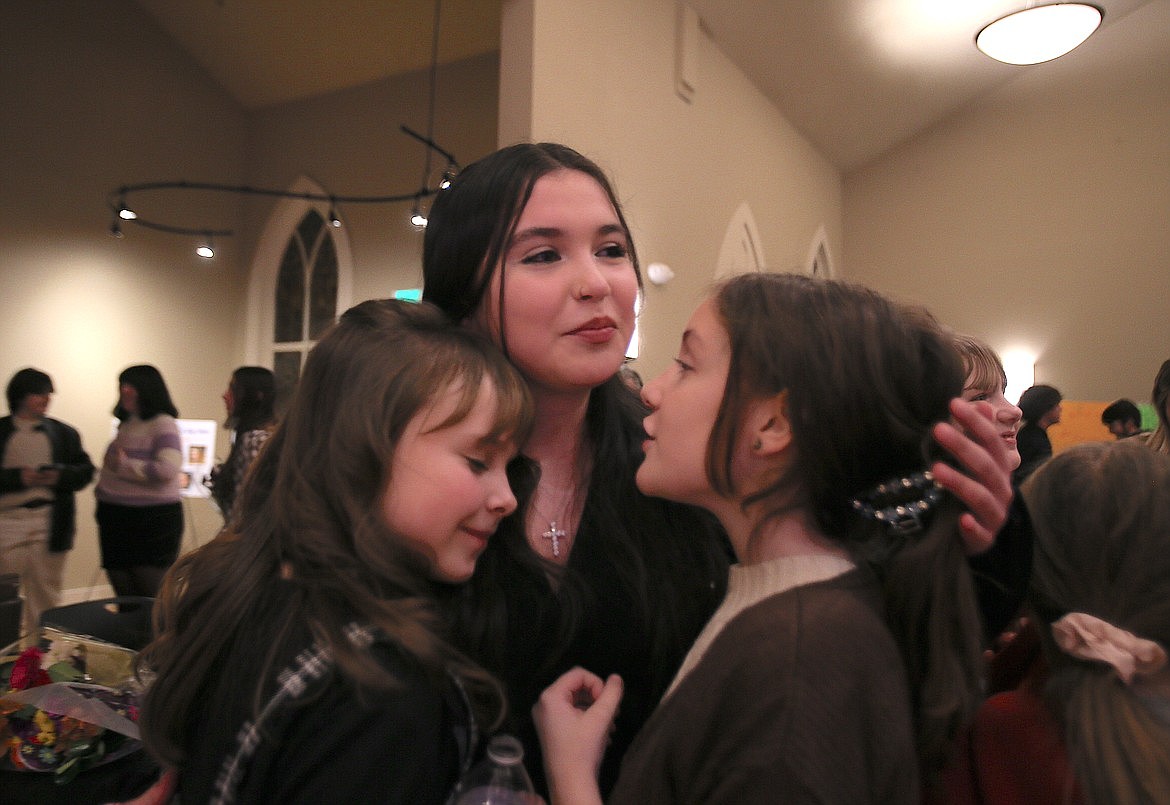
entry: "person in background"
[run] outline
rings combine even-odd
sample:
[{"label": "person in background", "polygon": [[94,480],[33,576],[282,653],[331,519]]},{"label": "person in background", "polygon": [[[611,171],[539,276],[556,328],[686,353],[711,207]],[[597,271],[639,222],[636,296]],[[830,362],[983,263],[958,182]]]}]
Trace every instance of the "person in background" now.
[{"label": "person in background", "polygon": [[947,772],[947,804],[956,805],[979,803],[1125,805],[1165,802],[1170,791],[1170,676],[1166,653],[1170,643],[1170,458],[1130,440],[1077,444],[1048,461],[1022,486],[1035,529],[1035,555],[1029,599],[1039,628],[1041,652],[1018,688],[992,696],[983,704],[970,731],[966,751],[955,753],[959,763]]},{"label": "person in background", "polygon": [[[526,763],[539,793],[544,790],[543,767],[530,709],[546,686],[574,665],[623,676],[625,696],[600,770],[602,791],[614,782],[622,755],[667,688],[691,644],[724,595],[728,557],[726,537],[708,513],[694,507],[650,497],[638,492],[633,476],[642,459],[644,405],[618,374],[634,328],[636,299],[641,280],[636,249],[612,184],[598,165],[571,148],[555,143],[523,143],[500,149],[462,170],[431,205],[423,247],[424,299],[435,303],[457,322],[490,335],[529,382],[536,404],[536,426],[512,475],[518,487],[531,493],[531,505],[504,520],[470,584],[453,592],[447,603],[459,643],[506,684],[511,708],[508,729],[524,742]],[[938,478],[972,510],[961,517],[965,540],[975,551],[987,549],[1003,522],[1011,495],[1002,440],[976,407],[963,405],[959,415],[972,437],[959,435],[947,445],[970,475],[945,466]]]},{"label": "person in background", "polygon": [[181,441],[176,419],[178,413],[160,371],[152,365],[133,365],[119,375],[119,398],[113,412],[119,423],[116,435],[106,450],[95,491],[96,513],[103,567],[117,596],[155,596],[165,572],[178,556],[183,532],[183,514],[180,497]]},{"label": "person in background", "polygon": [[1062,395],[1057,389],[1049,385],[1039,384],[1030,387],[1021,394],[1018,405],[1022,413],[1023,424],[1017,435],[1017,445],[1021,462],[1012,477],[1013,483],[1018,486],[1041,464],[1052,456],[1053,452],[1047,430],[1051,425],[1060,423]]},{"label": "person in background", "polygon": [[1141,428],[1141,411],[1135,403],[1128,399],[1122,398],[1108,405],[1103,411],[1101,417],[1102,422],[1117,440],[1139,435],[1143,432]]},{"label": "person in background", "polygon": [[21,630],[26,640],[35,638],[41,614],[59,603],[65,559],[74,542],[76,527],[75,493],[91,482],[95,469],[76,429],[46,414],[55,388],[49,375],[35,368],[23,368],[11,376],[6,391],[10,415],[0,419],[0,573],[18,573],[23,601]]},{"label": "person in background", "polygon": [[[942,454],[935,439],[963,385],[964,371],[946,333],[921,311],[906,311],[862,286],[795,275],[749,273],[727,281],[693,313],[673,367],[645,386],[647,454],[636,475],[640,490],[711,510],[725,528],[736,554],[725,599],[692,648],[670,689],[627,753],[609,803],[917,803],[920,777],[940,767],[951,738],[975,708],[979,692],[981,631],[959,532],[960,504],[935,484],[933,473]],[[554,805],[601,802],[594,774],[620,694],[620,678],[603,679],[578,668],[562,677],[541,697],[537,712]]]},{"label": "person in background", "polygon": [[235,370],[223,395],[227,416],[226,427],[232,429],[231,447],[227,459],[213,470],[210,481],[212,494],[227,524],[233,515],[234,505],[249,470],[275,427],[275,376],[269,368],[255,366],[242,366]]},{"label": "person in background", "polygon": [[[997,535],[994,546],[969,559],[985,629],[985,642],[991,647],[1017,616],[1024,601],[1031,569],[1031,530],[1025,505],[1018,493],[1013,495],[1007,521]],[[1006,399],[1007,376],[999,356],[991,347],[981,340],[969,335],[953,333],[952,341],[962,360],[966,377],[961,397],[969,402],[984,401],[993,409],[995,423],[1007,449],[1009,469],[1014,470],[1019,466],[1020,456],[1017,447],[1017,434],[1022,416],[1021,410]]]},{"label": "person in background", "polygon": [[522,378],[486,339],[454,326],[431,305],[384,300],[364,302],[346,312],[311,351],[288,412],[261,455],[237,505],[237,515],[213,541],[179,559],[166,578],[156,612],[162,632],[140,655],[139,668],[156,675],[142,705],[140,723],[147,748],[178,775],[177,789],[182,802],[316,802],[444,805],[482,736],[499,723],[504,705],[499,683],[448,644],[435,599],[435,585],[465,584],[501,519],[518,507],[505,470],[531,425],[531,400]]},{"label": "person in background", "polygon": [[1151,399],[1158,417],[1158,425],[1154,431],[1141,437],[1145,444],[1151,448],[1161,453],[1170,454],[1170,360],[1166,360],[1162,365],[1155,378]]}]

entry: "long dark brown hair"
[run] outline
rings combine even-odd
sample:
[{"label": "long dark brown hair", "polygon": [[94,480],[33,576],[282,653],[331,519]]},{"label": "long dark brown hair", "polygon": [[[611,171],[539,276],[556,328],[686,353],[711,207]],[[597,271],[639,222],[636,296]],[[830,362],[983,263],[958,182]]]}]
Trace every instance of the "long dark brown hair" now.
[{"label": "long dark brown hair", "polygon": [[342,674],[364,685],[391,687],[396,681],[372,657],[345,638],[344,627],[354,621],[371,624],[413,656],[434,676],[451,671],[462,679],[480,722],[491,726],[501,717],[503,703],[496,681],[445,642],[424,561],[388,530],[378,503],[389,482],[395,445],[410,420],[441,393],[457,389],[460,403],[443,428],[462,420],[476,403],[482,383],[491,382],[498,396],[491,439],[520,443],[531,428],[532,404],[525,382],[493,345],[473,332],[454,326],[432,305],[383,300],[365,302],[347,311],[311,352],[286,419],[271,438],[243,492],[239,520],[202,548],[181,558],[168,573],[155,611],[159,637],[141,653],[140,666],[158,674],[143,703],[142,728],[148,747],[166,762],[180,766],[187,750],[188,726],[198,708],[207,706],[198,696],[254,608],[277,584],[292,585],[292,604],[282,612],[269,649],[258,651],[255,678],[240,683],[254,685],[256,703],[276,670],[273,661],[285,635],[305,623],[317,641],[330,650]]},{"label": "long dark brown hair", "polygon": [[233,372],[229,382],[234,400],[232,411],[228,412],[226,426],[238,432],[266,428],[275,422],[275,401],[276,391],[275,376],[271,369],[258,366],[240,366]]},{"label": "long dark brown hair", "polygon": [[975,709],[979,687],[980,625],[957,523],[958,504],[946,497],[921,534],[900,536],[884,525],[858,515],[850,501],[880,483],[927,469],[937,455],[931,436],[932,425],[949,417],[948,402],[961,392],[965,375],[959,357],[937,324],[924,311],[901,308],[870,289],[848,283],[784,274],[746,274],[723,283],[714,294],[716,309],[729,335],[731,352],[727,384],[709,444],[708,475],[714,489],[728,496],[737,494],[731,467],[745,403],[785,391],[796,457],[785,474],[747,496],[745,504],[764,503],[763,522],[799,507],[809,511],[821,531],[877,570],[884,583],[887,620],[902,653],[909,676],[921,767],[927,772],[940,766],[952,737]]},{"label": "long dark brown hair", "polygon": [[[614,376],[591,391],[585,422],[589,471],[588,514],[593,520],[590,533],[614,567],[612,582],[636,607],[631,619],[648,625],[655,661],[655,690],[664,692],[681,658],[678,647],[689,645],[709,613],[693,594],[680,599],[677,590],[712,589],[716,601],[725,579],[727,556],[716,526],[706,513],[640,495],[633,478],[641,457],[643,407],[640,399],[615,372]],[[577,171],[594,179],[607,196],[627,237],[629,257],[641,288],[639,262],[620,202],[608,177],[596,163],[568,146],[554,143],[522,143],[500,149],[468,166],[436,197],[428,216],[423,252],[424,300],[433,302],[459,323],[471,318],[483,305],[495,272],[504,272],[503,257],[537,180],[557,170]],[[507,650],[503,640],[508,621],[509,591],[501,580],[517,568],[539,584],[550,569],[528,548],[524,533],[524,512],[520,509],[502,524],[499,536],[489,546],[470,585],[464,588],[456,614],[465,642],[491,667],[503,667]],[[557,622],[561,643],[567,646],[577,630],[586,599],[598,593],[584,588],[572,574],[563,575],[556,612],[547,616]],[[538,481],[539,468],[521,463],[516,468],[517,483],[532,489]],[[498,304],[502,346],[507,353],[506,313],[504,309],[505,274],[501,273]]]}]

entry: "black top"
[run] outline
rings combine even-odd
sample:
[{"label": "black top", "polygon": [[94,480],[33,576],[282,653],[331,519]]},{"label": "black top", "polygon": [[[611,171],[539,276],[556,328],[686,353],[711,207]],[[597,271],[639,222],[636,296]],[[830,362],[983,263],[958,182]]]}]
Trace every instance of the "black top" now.
[{"label": "black top", "polygon": [[[730,552],[724,535],[714,518],[700,510],[643,495],[636,490],[634,475],[641,460],[641,412],[631,405],[616,417],[621,421],[621,450],[597,456],[580,524],[573,539],[569,561],[555,589],[549,582],[546,570],[528,546],[521,511],[506,519],[490,542],[470,583],[450,590],[457,643],[505,684],[510,712],[503,729],[517,736],[525,746],[525,765],[539,794],[547,795],[539,743],[530,711],[545,688],[564,672],[579,665],[603,677],[616,672],[624,680],[624,696],[600,772],[601,791],[607,792],[616,778],[622,755],[669,685],[686,652],[724,596]],[[534,479],[513,478],[521,497]]]},{"label": "black top", "polygon": [[989,646],[1019,613],[1027,594],[1032,566],[1034,537],[1029,515],[1021,495],[1016,488],[1009,510],[1007,521],[997,535],[995,543],[987,552],[969,558],[969,563],[983,621],[985,641]]},{"label": "black top", "polygon": [[[428,803],[443,804],[462,771],[469,725],[461,694],[449,679],[429,677],[408,654],[386,639],[377,640],[369,649],[402,684],[393,691],[363,689],[340,674],[330,661],[317,677],[302,672],[304,690],[287,683],[291,671],[305,664],[296,662],[311,651],[312,640],[306,628],[298,628],[278,650],[284,691],[296,692],[264,718],[257,750],[243,764],[235,803]],[[197,749],[180,771],[179,796],[184,803],[207,803],[229,759],[238,752],[240,727],[253,716],[255,670],[269,649],[273,625],[288,596],[278,592],[256,610],[221,663],[215,682],[207,686],[201,717],[190,725],[192,743]],[[268,696],[277,691],[276,679],[270,681]]]},{"label": "black top", "polygon": [[[509,692],[510,716],[507,726],[525,744],[525,763],[539,791],[544,792],[546,784],[537,734],[530,713],[543,690],[565,671],[579,665],[605,678],[613,672],[622,676],[624,695],[599,776],[603,792],[615,782],[622,755],[660,700],[691,645],[722,598],[727,577],[708,579],[707,584],[698,584],[684,575],[658,604],[682,614],[686,628],[674,645],[664,647],[657,657],[654,648],[655,622],[640,615],[638,601],[614,579],[612,561],[590,537],[592,524],[587,513],[578,532],[567,572],[576,577],[573,582],[583,591],[580,620],[567,645],[558,645],[558,616],[563,612],[563,602],[543,578],[525,578],[521,567],[509,581],[516,606],[509,623],[507,645],[511,647],[511,660],[499,673]],[[667,530],[662,538],[691,539],[698,533],[705,539],[716,539],[708,533],[680,522],[677,530]]]},{"label": "black top", "polygon": [[1014,485],[1018,486],[1036,469],[1054,453],[1049,437],[1044,429],[1033,423],[1025,423],[1017,433],[1017,446],[1021,459],[1021,463],[1018,469],[1012,474],[1012,481]]}]

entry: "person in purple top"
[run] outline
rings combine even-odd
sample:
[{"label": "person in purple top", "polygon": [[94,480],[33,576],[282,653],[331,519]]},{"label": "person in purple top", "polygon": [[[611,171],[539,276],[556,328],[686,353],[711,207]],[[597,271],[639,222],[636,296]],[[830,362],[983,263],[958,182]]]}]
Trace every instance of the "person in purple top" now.
[{"label": "person in purple top", "polygon": [[95,492],[102,565],[117,596],[155,596],[164,573],[177,558],[183,531],[183,515],[180,499],[180,471],[182,458],[176,408],[159,370],[151,365],[135,365],[124,370],[119,377],[119,398],[113,412],[120,423],[115,437],[106,450]]}]

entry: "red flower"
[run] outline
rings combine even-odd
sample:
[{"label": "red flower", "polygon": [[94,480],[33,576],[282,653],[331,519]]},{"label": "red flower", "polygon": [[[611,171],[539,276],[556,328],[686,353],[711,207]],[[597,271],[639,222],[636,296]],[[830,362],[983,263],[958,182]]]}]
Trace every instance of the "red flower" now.
[{"label": "red flower", "polygon": [[41,666],[42,651],[34,646],[26,649],[22,652],[13,667],[10,678],[10,690],[17,691],[52,683],[49,675]]}]

